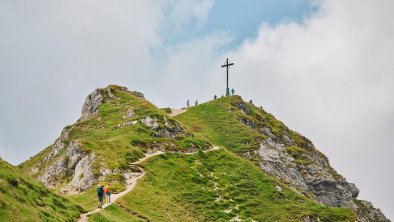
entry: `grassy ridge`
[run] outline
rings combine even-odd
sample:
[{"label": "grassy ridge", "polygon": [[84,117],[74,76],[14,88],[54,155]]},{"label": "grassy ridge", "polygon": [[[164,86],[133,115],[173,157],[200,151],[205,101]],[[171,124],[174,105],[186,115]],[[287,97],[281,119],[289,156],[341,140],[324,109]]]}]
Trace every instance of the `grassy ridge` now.
[{"label": "grassy ridge", "polygon": [[247,126],[239,122],[234,116],[234,111],[236,108],[236,103],[242,100],[237,96],[227,97],[218,99],[189,108],[187,112],[181,114],[175,117],[177,120],[187,126],[191,130],[202,135],[215,144],[221,145],[234,152],[238,153],[252,148],[256,148],[259,146],[259,142],[266,137],[252,130]]},{"label": "grassy ridge", "polygon": [[[222,98],[216,99],[188,109],[187,111],[175,117],[176,119],[195,133],[203,136],[213,143],[228,148],[229,150],[242,156],[246,152],[249,159],[258,163],[259,157],[255,155],[254,150],[260,147],[260,143],[267,138],[267,132],[274,136],[279,143],[284,143],[285,139],[294,141],[293,145],[287,147],[287,152],[295,158],[297,165],[306,165],[311,163],[311,156],[317,153],[322,158],[329,162],[326,156],[322,153],[316,150],[312,142],[297,132],[289,129],[285,124],[278,120],[271,114],[260,108],[258,108],[251,104],[244,102],[240,96],[229,96]],[[344,178],[331,168],[331,174],[337,179]]]},{"label": "grassy ridge", "polygon": [[[146,100],[124,91],[120,90],[115,86],[110,86],[114,93],[118,99],[114,100],[106,100],[104,104],[100,106],[98,117],[76,123],[72,135],[72,139],[76,139],[83,144],[86,152],[94,152],[101,156],[110,169],[126,167],[130,163],[144,156],[146,149],[153,147],[161,147],[168,150],[180,150],[188,148],[190,146],[195,146],[201,148],[207,148],[209,143],[187,132],[181,133],[175,138],[164,138],[153,136],[156,132],[138,121],[148,116],[152,118],[156,118],[160,128],[164,128],[164,116],[172,127],[177,123],[162,110],[159,109]],[[127,120],[123,118],[127,113],[130,106],[136,114]],[[128,125],[120,128],[117,126],[132,121],[137,121],[135,125]]]},{"label": "grassy ridge", "polygon": [[[99,169],[99,165],[104,163],[109,169],[113,169],[127,167],[128,164],[135,161],[143,156],[147,149],[160,147],[166,150],[177,150],[181,151],[190,147],[205,149],[209,147],[210,143],[202,138],[188,131],[184,131],[177,134],[176,138],[166,138],[155,136],[156,131],[148,127],[139,121],[149,116],[149,118],[156,118],[160,130],[165,128],[165,118],[171,127],[178,125],[182,127],[176,120],[168,116],[165,110],[159,109],[143,98],[137,96],[131,92],[124,91],[118,86],[112,85],[106,88],[101,89],[103,97],[103,103],[99,108],[99,114],[85,120],[79,120],[75,124],[65,127],[71,130],[69,136],[66,142],[66,147],[68,142],[75,140],[82,144],[85,153],[95,152],[101,159],[96,168]],[[51,146],[19,166],[26,174],[32,168],[49,153]],[[124,118],[131,108],[135,114],[128,118]],[[116,98],[109,98],[107,92],[109,89]],[[134,121],[136,124],[126,124]],[[56,161],[56,158],[46,165]],[[58,157],[62,156],[61,152]]]},{"label": "grassy ridge", "polygon": [[[257,167],[249,162],[225,150],[206,153],[200,153],[192,155],[172,154],[166,154],[154,157],[142,165],[146,170],[146,176],[140,180],[134,190],[119,200],[119,205],[105,210],[90,218],[90,221],[117,221],[116,218],[121,218],[132,212],[152,221],[227,221],[237,216],[245,221],[298,221],[305,216],[312,218],[319,217],[321,221],[355,221],[355,216],[350,210],[342,208],[329,208],[314,202],[298,194],[264,173]],[[282,187],[282,192],[276,189],[277,184]]]},{"label": "grassy ridge", "polygon": [[52,193],[42,185],[25,176],[22,175],[17,169],[0,159],[0,221],[74,221],[78,218],[82,208],[66,199],[57,195]]},{"label": "grassy ridge", "polygon": [[[191,130],[196,133],[202,135],[213,143],[224,146],[234,153],[241,153],[248,150],[258,148],[261,141],[267,138],[262,132],[262,127],[266,127],[276,136],[281,139],[285,136],[294,140],[297,146],[306,148],[306,144],[311,142],[298,133],[289,129],[285,124],[278,120],[271,114],[260,108],[258,108],[251,104],[244,102],[240,96],[229,96],[207,102],[190,108],[185,112],[175,117],[178,121],[185,125]],[[247,113],[241,110],[241,105]]]}]

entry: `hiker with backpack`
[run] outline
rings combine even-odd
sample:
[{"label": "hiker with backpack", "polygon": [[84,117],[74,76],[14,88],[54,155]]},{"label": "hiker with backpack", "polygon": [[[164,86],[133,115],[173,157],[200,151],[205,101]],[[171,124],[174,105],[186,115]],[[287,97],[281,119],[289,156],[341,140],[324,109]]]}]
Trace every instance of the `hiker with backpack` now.
[{"label": "hiker with backpack", "polygon": [[100,185],[97,190],[98,202],[98,208],[102,208],[104,197],[104,186],[102,185]]},{"label": "hiker with backpack", "polygon": [[111,187],[109,183],[108,184],[105,189],[105,192],[108,205],[111,201],[110,199],[111,193]]}]

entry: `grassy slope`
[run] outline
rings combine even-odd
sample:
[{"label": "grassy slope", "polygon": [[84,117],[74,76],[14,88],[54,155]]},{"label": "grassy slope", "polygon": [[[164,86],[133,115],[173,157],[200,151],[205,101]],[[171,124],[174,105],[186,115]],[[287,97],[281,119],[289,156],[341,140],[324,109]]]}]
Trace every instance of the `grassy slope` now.
[{"label": "grassy slope", "polygon": [[82,208],[76,205],[64,198],[52,193],[42,185],[27,177],[22,175],[17,169],[0,159],[0,221],[74,221],[78,218]]},{"label": "grassy slope", "polygon": [[191,130],[202,135],[214,143],[214,144],[221,145],[234,152],[238,153],[251,148],[255,148],[259,146],[259,141],[266,137],[252,130],[248,127],[238,121],[233,117],[234,103],[240,100],[240,97],[232,96],[211,101],[211,102],[201,104],[198,106],[189,108],[186,112],[176,116],[176,119],[185,125]]},{"label": "grassy slope", "polygon": [[[156,132],[139,122],[134,125],[129,125],[119,129],[118,125],[135,120],[139,120],[149,116],[152,118],[156,117],[161,128],[164,128],[164,124],[163,115],[167,118],[168,123],[172,126],[178,123],[163,110],[159,109],[148,101],[133,94],[122,90],[117,86],[109,86],[113,93],[118,99],[114,100],[104,96],[104,103],[100,106],[98,115],[86,120],[81,120],[72,125],[68,126],[71,130],[68,142],[75,140],[83,144],[84,151],[88,153],[95,152],[99,158],[94,164],[97,176],[103,163],[108,169],[127,168],[129,164],[144,156],[147,149],[154,147],[161,147],[167,150],[177,150],[181,151],[191,146],[203,149],[209,148],[210,143],[199,136],[194,135],[186,130],[178,134],[176,138],[160,138],[152,135]],[[76,201],[86,210],[94,209],[97,203],[94,197],[96,187],[94,185],[92,188],[81,194],[71,196],[70,199]],[[29,173],[32,168],[49,153],[51,147],[49,147],[19,166],[25,173]],[[113,178],[106,178],[106,181],[99,181],[103,183],[111,181],[114,192],[119,192],[125,189],[125,185],[122,183],[114,182]],[[133,108],[135,115],[127,120],[123,118],[127,113],[129,107]],[[58,157],[42,167],[36,176],[47,166],[61,158],[62,154],[61,152]],[[106,95],[108,87],[103,90],[103,95]],[[114,175],[120,177],[117,181],[122,181],[121,175]],[[68,184],[66,179],[63,184]]]},{"label": "grassy slope", "polygon": [[[260,127],[264,125],[270,129],[273,134],[279,137],[286,135],[295,140],[297,144],[301,146],[305,141],[298,133],[291,130],[281,122],[276,119],[273,115],[248,103],[243,102],[242,98],[238,96],[229,96],[204,103],[195,107],[191,107],[188,111],[176,116],[176,119],[194,132],[197,132],[214,143],[223,146],[236,153],[241,153],[250,149],[258,148],[261,140],[266,139],[266,136],[247,126],[238,120],[241,119],[258,124]],[[237,105],[242,103],[246,106],[250,113],[248,114],[241,112]]]},{"label": "grassy slope", "polygon": [[[147,148],[161,146],[168,150],[181,150],[193,146],[204,149],[210,146],[209,143],[187,131],[181,133],[175,138],[162,138],[151,136],[156,132],[139,122],[134,125],[129,125],[119,129],[117,126],[124,123],[142,119],[149,115],[152,118],[157,117],[160,128],[164,128],[163,116],[166,117],[170,125],[175,126],[176,122],[173,118],[169,117],[165,111],[157,108],[147,100],[136,96],[132,93],[120,90],[118,86],[111,86],[101,90],[105,93],[109,87],[119,99],[113,100],[105,97],[104,102],[99,109],[99,115],[85,120],[81,120],[67,127],[71,129],[69,141],[76,140],[82,144],[86,152],[94,152],[99,155],[110,169],[121,168],[143,156]],[[49,151],[50,146],[34,157],[20,165],[21,169],[27,172],[43,158]],[[132,107],[136,115],[128,119],[123,118],[127,113],[128,107]]]},{"label": "grassy slope", "polygon": [[[284,135],[294,140],[296,145],[290,147],[286,147],[286,151],[295,158],[297,164],[308,164],[308,160],[305,160],[305,155],[299,155],[302,154],[311,155],[311,153],[317,153],[328,162],[327,156],[315,149],[309,140],[298,133],[289,129],[285,124],[278,120],[271,114],[263,110],[243,101],[241,97],[237,96],[230,96],[211,101],[189,109],[175,118],[194,132],[201,135],[210,141],[215,144],[224,146],[234,153],[241,154],[259,148],[261,141],[267,138],[261,131],[261,127],[267,127],[281,141]],[[247,114],[240,111],[239,106],[242,102],[250,112]],[[343,178],[335,170],[331,168],[331,174],[338,179]],[[255,124],[254,129],[240,122],[240,120]],[[252,161],[258,161],[258,156],[250,156]]]},{"label": "grassy slope", "polygon": [[[314,218],[318,217],[323,221],[354,221],[355,217],[350,210],[342,208],[332,208],[326,207],[307,199],[291,190],[271,177],[266,175],[257,167],[248,161],[237,156],[228,151],[222,150],[205,154],[201,152],[193,155],[167,154],[155,157],[143,164],[147,174],[139,182],[134,190],[119,200],[119,204],[105,210],[91,217],[89,221],[120,221],[132,212],[152,221],[227,221],[238,215],[246,221],[295,221],[300,221],[300,218],[307,215]],[[284,191],[277,191],[275,187],[278,183]],[[139,221],[137,216],[132,221]],[[232,209],[231,213],[224,211]]]}]

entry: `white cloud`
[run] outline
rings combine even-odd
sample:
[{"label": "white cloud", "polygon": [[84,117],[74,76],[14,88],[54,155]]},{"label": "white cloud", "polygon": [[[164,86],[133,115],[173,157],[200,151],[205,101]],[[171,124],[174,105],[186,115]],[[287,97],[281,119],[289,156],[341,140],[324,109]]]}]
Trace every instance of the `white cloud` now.
[{"label": "white cloud", "polygon": [[65,125],[72,123],[79,117],[81,107],[86,96],[96,88],[112,84],[126,85],[131,89],[140,90],[149,96],[160,92],[156,91],[159,85],[160,69],[152,52],[157,49],[165,48],[165,36],[169,34],[168,30],[175,30],[180,36],[183,28],[193,21],[203,24],[212,4],[211,0],[201,1],[194,0],[182,1],[130,1],[126,0],[102,1],[89,0],[51,1],[40,0],[36,2],[3,0],[0,4],[0,103],[0,156],[13,163],[19,163],[53,142]]},{"label": "white cloud", "polygon": [[394,13],[394,2],[388,1],[322,1],[321,10],[305,20],[305,24],[283,23],[275,27],[263,24],[256,38],[247,40],[228,56],[235,61],[232,76],[233,87],[247,99],[253,99],[258,105],[262,105],[292,128],[299,131],[314,141],[318,148],[328,155],[335,168],[361,188],[361,197],[373,201],[378,207],[382,207],[387,215],[393,207],[392,200],[394,196],[391,187],[394,181],[389,175],[394,166],[393,138],[394,110],[393,96],[394,92]]}]

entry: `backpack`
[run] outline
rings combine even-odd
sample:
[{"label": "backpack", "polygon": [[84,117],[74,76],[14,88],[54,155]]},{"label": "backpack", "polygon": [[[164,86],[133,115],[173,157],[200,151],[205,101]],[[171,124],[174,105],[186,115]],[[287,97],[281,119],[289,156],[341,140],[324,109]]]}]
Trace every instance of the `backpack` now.
[{"label": "backpack", "polygon": [[106,192],[110,193],[111,191],[111,187],[109,186],[107,186],[105,190],[105,192]]},{"label": "backpack", "polygon": [[103,187],[99,187],[97,190],[98,196],[102,196],[103,194]]}]

